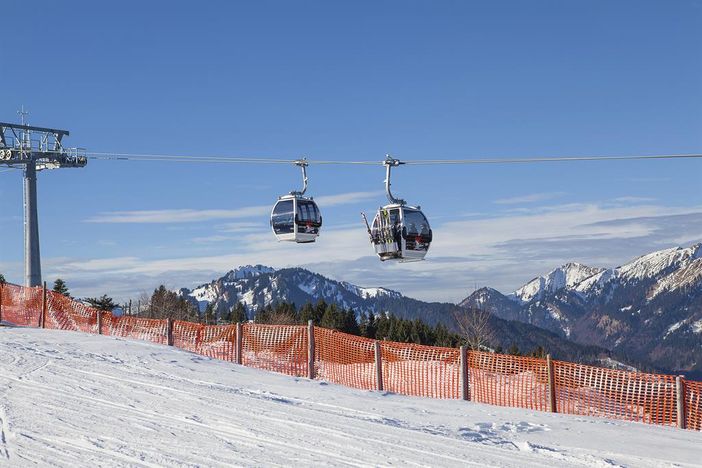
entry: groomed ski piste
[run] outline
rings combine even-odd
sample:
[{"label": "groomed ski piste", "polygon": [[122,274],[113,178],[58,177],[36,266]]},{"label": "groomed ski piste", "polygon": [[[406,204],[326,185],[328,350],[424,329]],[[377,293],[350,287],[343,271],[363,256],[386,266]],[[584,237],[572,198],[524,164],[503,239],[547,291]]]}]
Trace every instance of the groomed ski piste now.
[{"label": "groomed ski piste", "polygon": [[437,400],[360,390],[238,366],[165,346],[145,342],[54,330],[0,327],[0,466],[389,466],[494,466],[507,467],[546,466],[702,466],[702,433],[628,422],[554,414],[450,400]]}]

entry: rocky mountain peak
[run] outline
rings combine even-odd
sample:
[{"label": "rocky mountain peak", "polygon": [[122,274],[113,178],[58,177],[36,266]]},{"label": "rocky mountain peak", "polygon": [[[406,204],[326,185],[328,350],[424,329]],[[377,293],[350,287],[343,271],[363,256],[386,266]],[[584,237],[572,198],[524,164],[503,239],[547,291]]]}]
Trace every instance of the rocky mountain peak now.
[{"label": "rocky mountain peak", "polygon": [[508,296],[519,303],[526,303],[536,299],[540,299],[545,292],[556,292],[562,289],[572,289],[586,279],[603,271],[604,269],[591,267],[575,262],[569,262],[551,271],[546,275],[535,278],[523,286],[513,293]]},{"label": "rocky mountain peak", "polygon": [[231,270],[224,275],[221,279],[227,281],[235,281],[240,279],[251,278],[265,274],[275,273],[276,269],[262,265],[258,264],[254,266],[248,265],[239,267],[235,269]]}]

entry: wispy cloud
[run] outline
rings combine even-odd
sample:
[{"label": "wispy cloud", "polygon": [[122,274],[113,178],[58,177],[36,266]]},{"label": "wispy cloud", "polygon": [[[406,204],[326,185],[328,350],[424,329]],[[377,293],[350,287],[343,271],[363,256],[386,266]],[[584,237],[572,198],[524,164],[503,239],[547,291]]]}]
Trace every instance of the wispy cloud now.
[{"label": "wispy cloud", "polygon": [[[264,216],[269,214],[272,206],[266,205],[258,205],[230,210],[224,209],[189,209],[140,210],[101,212],[89,218],[83,222],[96,223],[149,224],[172,223],[187,223],[229,219],[238,219]],[[328,207],[361,202],[378,197],[383,192],[373,191],[367,192],[352,192],[330,195],[317,196],[315,199],[321,207]]]},{"label": "wispy cloud", "polygon": [[381,191],[361,191],[357,192],[353,192],[331,195],[325,195],[313,198],[322,207],[352,204],[369,200],[381,197],[385,193]]},{"label": "wispy cloud", "polygon": [[219,225],[215,226],[215,230],[222,233],[236,233],[249,232],[254,231],[261,230],[261,222],[233,222],[231,223],[226,223]]},{"label": "wispy cloud", "polygon": [[199,244],[209,244],[235,240],[238,239],[236,236],[213,235],[211,236],[207,236],[192,238],[192,242]]},{"label": "wispy cloud", "polygon": [[396,289],[411,297],[427,300],[461,300],[474,285],[494,287],[508,293],[530,279],[568,261],[577,261],[594,266],[616,266],[648,251],[702,240],[702,207],[678,207],[644,204],[626,205],[601,202],[544,206],[522,213],[507,212],[499,216],[462,219],[444,223],[434,223],[434,241],[427,261],[415,264],[389,264],[378,262],[362,227],[324,230],[316,243],[301,245],[275,242],[269,231],[247,231],[247,224],[232,223],[232,229],[237,233],[236,242],[224,243],[229,240],[226,232],[216,232],[212,235],[199,238],[199,242],[222,250],[203,256],[187,249],[178,257],[161,258],[129,256],[86,260],[72,258],[44,262],[48,278],[62,277],[76,286],[76,294],[91,295],[104,293],[134,295],[139,291],[153,288],[162,283],[173,287],[190,286],[210,280],[239,265],[262,263],[275,267],[306,266],[337,279],[350,281],[366,286],[380,285]]},{"label": "wispy cloud", "polygon": [[155,223],[181,223],[200,222],[213,220],[243,218],[266,215],[270,210],[269,206],[252,206],[233,210],[213,209],[202,210],[186,209],[146,210],[124,211],[103,212],[85,220],[85,222],[94,223],[140,223],[144,224]]},{"label": "wispy cloud", "polygon": [[649,197],[631,196],[624,196],[622,197],[618,197],[613,199],[612,201],[622,203],[641,203],[657,201],[655,200],[657,199]]},{"label": "wispy cloud", "polygon": [[532,203],[559,198],[567,194],[564,192],[547,192],[543,193],[537,193],[501,199],[493,201],[493,203],[498,204],[502,204],[506,205],[511,204],[519,204]]}]

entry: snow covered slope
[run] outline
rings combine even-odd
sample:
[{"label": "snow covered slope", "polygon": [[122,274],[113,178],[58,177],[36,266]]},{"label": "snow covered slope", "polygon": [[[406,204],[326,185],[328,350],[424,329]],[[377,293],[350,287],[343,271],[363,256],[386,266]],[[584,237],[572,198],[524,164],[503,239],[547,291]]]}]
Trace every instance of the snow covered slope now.
[{"label": "snow covered slope", "polygon": [[495,407],[458,401],[442,401],[355,390],[246,368],[159,345],[86,334],[33,329],[0,328],[0,465],[5,466],[292,466],[360,466],[381,465],[538,467],[543,466],[698,466],[701,433],[639,424]]}]

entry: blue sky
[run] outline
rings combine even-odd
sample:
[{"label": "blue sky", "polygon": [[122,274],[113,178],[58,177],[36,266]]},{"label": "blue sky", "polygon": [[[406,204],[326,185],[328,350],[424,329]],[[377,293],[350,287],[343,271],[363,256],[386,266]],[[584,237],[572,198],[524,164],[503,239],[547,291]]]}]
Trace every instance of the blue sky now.
[{"label": "blue sky", "polygon": [[[537,1],[209,2],[8,2],[2,6],[4,42],[0,74],[0,121],[17,121],[16,109],[26,106],[30,123],[70,129],[67,144],[102,152],[240,156],[381,161],[386,153],[405,159],[653,154],[702,152],[702,1]],[[578,261],[596,266],[615,266],[648,251],[702,241],[701,161],[601,162],[501,166],[401,167],[393,178],[395,194],[425,208],[436,237],[426,262],[408,265],[382,265],[373,255],[358,214],[383,204],[383,167],[310,167],[310,193],[318,199],[326,222],[317,245],[277,245],[268,228],[267,213],[277,197],[301,184],[296,167],[91,161],[87,168],[40,173],[39,186],[43,273],[48,282],[60,275],[78,295],[110,294],[122,300],[163,283],[174,288],[206,282],[239,265],[258,262],[276,267],[301,266],[365,286],[386,286],[420,299],[459,301],[476,286],[490,285],[506,292],[566,261]],[[0,220],[4,236],[0,267],[10,281],[22,282],[21,178],[19,171],[0,173]]]}]

